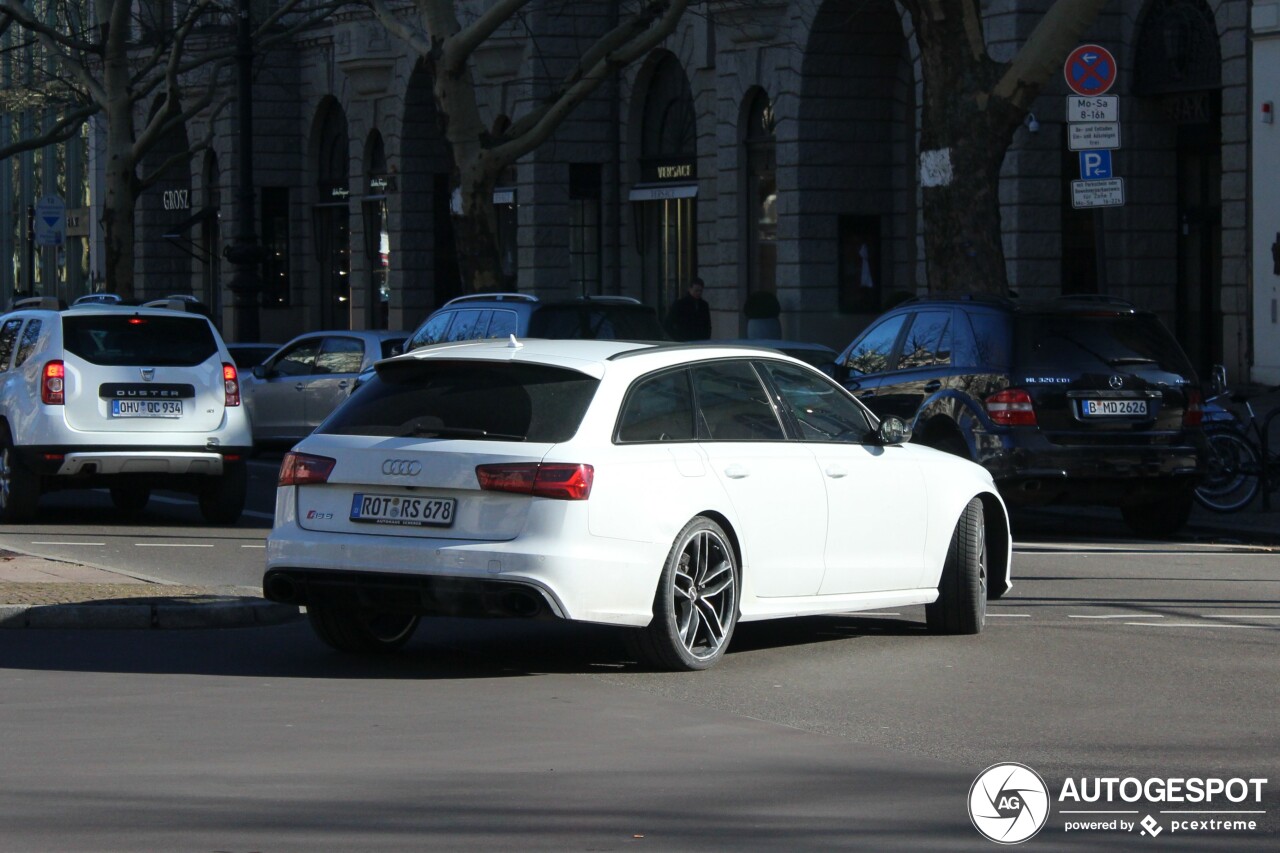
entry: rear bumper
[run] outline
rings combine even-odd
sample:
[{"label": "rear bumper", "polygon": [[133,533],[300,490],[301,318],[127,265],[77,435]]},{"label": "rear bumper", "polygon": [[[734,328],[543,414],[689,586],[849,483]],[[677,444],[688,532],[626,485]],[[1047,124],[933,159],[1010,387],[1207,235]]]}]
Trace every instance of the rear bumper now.
[{"label": "rear bumper", "polygon": [[525,618],[565,618],[557,600],[545,589],[534,583],[483,579],[352,571],[273,568],[264,574],[263,593],[268,600],[301,606],[364,609],[433,616]]},{"label": "rear bumper", "polygon": [[[364,606],[366,601],[386,601],[425,615],[521,616],[548,615],[569,620],[640,627],[651,622],[653,601],[667,548],[592,536],[576,537],[571,543],[554,537],[524,536],[507,541],[484,541],[312,531],[287,521],[283,523],[277,506],[277,525],[268,539],[263,594],[281,602],[289,582],[307,598],[316,593],[325,603]],[[522,603],[513,605],[512,597],[535,595],[542,605],[536,614],[524,612]]]},{"label": "rear bumper", "polygon": [[1014,505],[1038,505],[1058,503],[1118,506],[1128,502],[1156,498],[1174,491],[1193,489],[1201,476],[1200,453],[1193,440],[1181,435],[1180,441],[1161,444],[1127,445],[1120,444],[1070,445],[1051,444],[1039,434],[1014,437],[981,461],[990,470],[1005,500]]},{"label": "rear bumper", "polygon": [[144,448],[63,446],[19,447],[20,458],[33,470],[45,476],[64,477],[85,477],[135,475],[174,476],[218,476],[223,473],[228,457],[236,461],[246,459],[252,449],[247,447],[221,447],[215,450],[186,447],[152,447]]}]

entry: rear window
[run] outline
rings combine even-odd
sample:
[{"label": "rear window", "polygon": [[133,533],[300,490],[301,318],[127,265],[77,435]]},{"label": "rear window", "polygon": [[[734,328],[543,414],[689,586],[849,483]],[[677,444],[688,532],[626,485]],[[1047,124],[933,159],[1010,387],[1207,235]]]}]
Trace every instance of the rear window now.
[{"label": "rear window", "polygon": [[655,312],[641,305],[543,305],[531,316],[528,337],[559,339],[665,340],[667,336],[662,329]]},{"label": "rear window", "polygon": [[1173,337],[1154,315],[1110,314],[1063,314],[1019,316],[1015,337],[1015,352],[1019,368],[1026,371],[1063,370],[1102,371],[1149,365],[1190,379],[1194,372],[1187,358]]},{"label": "rear window", "polygon": [[318,429],[319,433],[409,437],[469,438],[550,443],[569,440],[576,432],[598,386],[598,380],[574,371],[540,365],[434,360],[423,362],[409,361],[381,364],[374,377],[360,386],[347,403],[334,412]]},{"label": "rear window", "polygon": [[200,317],[172,317],[122,313],[118,315],[64,316],[62,320],[65,350],[93,364],[108,366],[136,365],[151,366],[192,366],[202,363],[218,352],[217,342],[208,321]]}]

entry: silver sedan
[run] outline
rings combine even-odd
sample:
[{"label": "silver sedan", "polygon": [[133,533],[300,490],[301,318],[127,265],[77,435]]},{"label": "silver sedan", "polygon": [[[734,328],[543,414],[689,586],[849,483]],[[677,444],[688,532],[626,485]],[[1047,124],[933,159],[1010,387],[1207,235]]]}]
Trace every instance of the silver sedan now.
[{"label": "silver sedan", "polygon": [[350,331],[322,331],[303,334],[286,343],[242,379],[242,394],[250,415],[255,442],[295,442],[309,434],[348,396],[355,379],[361,371],[397,350],[408,336],[404,331],[354,330]]}]

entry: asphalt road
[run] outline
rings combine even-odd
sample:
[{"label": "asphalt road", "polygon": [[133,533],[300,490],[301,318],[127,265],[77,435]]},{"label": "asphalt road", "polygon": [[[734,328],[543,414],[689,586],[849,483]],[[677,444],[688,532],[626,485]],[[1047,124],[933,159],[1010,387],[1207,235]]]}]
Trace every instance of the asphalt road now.
[{"label": "asphalt road", "polygon": [[[1193,777],[1267,778],[1263,803],[1111,803],[1122,815],[1074,815],[1101,805],[1060,802],[1028,849],[1272,850],[1280,841],[1280,678],[1280,565],[1273,549],[1196,542],[1157,544],[1129,541],[1119,524],[1091,523],[1087,535],[1064,536],[1060,518],[1019,519],[1014,591],[991,608],[987,631],[976,638],[933,637],[924,632],[922,608],[742,625],[725,660],[706,674],[645,672],[628,660],[616,631],[562,624],[439,620],[424,626],[403,654],[376,660],[346,658],[325,650],[303,624],[212,632],[0,631],[0,850],[373,850],[428,849],[667,850],[822,849],[985,850],[966,809],[970,786],[984,767],[1017,761],[1038,771],[1056,796],[1068,779]],[[125,526],[79,496],[73,522],[4,529],[0,544],[85,541],[104,545],[42,545],[177,575],[218,573],[256,583],[266,522],[252,516],[221,531],[200,525],[192,507],[161,501],[148,511],[146,527]],[[1117,830],[1066,832],[1067,822],[1085,817],[1137,821],[1148,815],[1162,822],[1158,838]],[[1259,832],[1173,832],[1172,820],[1255,819]]]}]

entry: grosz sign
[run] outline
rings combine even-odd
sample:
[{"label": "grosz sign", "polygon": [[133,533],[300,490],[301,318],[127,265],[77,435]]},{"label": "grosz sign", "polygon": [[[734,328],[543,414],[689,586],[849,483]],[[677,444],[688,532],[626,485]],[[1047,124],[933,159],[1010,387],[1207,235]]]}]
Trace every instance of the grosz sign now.
[{"label": "grosz sign", "polygon": [[190,190],[185,189],[163,191],[163,205],[165,210],[190,210]]}]

